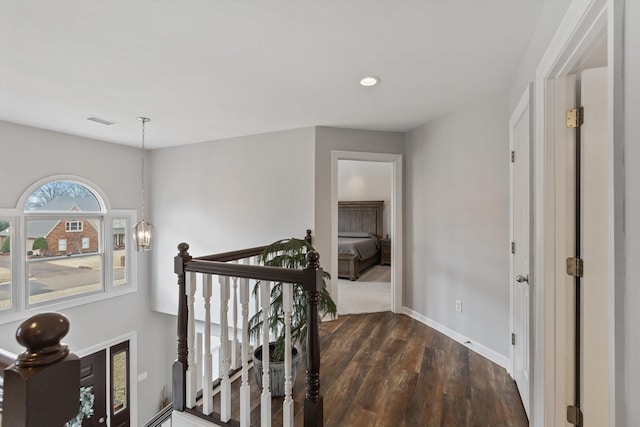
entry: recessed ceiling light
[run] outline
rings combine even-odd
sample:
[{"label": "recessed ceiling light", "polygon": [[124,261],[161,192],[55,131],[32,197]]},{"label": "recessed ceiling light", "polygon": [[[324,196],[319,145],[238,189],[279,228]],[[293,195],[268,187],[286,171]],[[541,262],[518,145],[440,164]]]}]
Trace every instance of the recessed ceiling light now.
[{"label": "recessed ceiling light", "polygon": [[112,125],[115,123],[104,119],[103,119],[93,116],[89,116],[91,117],[87,117],[87,120],[93,121],[104,125]]},{"label": "recessed ceiling light", "polygon": [[375,76],[366,76],[360,80],[360,84],[365,87],[374,86],[378,84],[381,80],[379,77]]}]

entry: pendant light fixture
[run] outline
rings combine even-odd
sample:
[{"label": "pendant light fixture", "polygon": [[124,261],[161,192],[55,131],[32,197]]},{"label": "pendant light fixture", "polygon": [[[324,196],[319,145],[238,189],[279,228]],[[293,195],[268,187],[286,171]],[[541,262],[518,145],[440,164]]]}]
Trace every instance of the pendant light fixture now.
[{"label": "pendant light fixture", "polygon": [[145,172],[144,168],[145,146],[145,124],[151,120],[145,117],[137,117],[142,123],[142,136],[141,159],[141,183],[142,205],[142,219],[133,228],[133,236],[136,246],[137,251],[150,251],[151,247],[154,227],[145,220],[145,200],[144,196],[145,192],[144,179]]}]

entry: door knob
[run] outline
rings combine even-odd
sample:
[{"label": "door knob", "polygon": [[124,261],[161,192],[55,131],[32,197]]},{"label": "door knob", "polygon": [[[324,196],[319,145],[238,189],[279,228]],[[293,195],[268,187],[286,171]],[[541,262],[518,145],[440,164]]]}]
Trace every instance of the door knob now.
[{"label": "door knob", "polygon": [[97,421],[101,424],[103,424],[105,422],[105,418],[103,417],[102,417]]},{"label": "door knob", "polygon": [[529,277],[528,275],[522,276],[524,275],[517,275],[516,277],[516,281],[520,283],[522,283],[527,282],[528,284]]}]

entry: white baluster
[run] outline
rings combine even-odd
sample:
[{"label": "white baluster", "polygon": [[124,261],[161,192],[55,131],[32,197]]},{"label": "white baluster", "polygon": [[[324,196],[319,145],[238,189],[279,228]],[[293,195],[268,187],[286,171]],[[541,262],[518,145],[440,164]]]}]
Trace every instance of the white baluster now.
[{"label": "white baluster", "polygon": [[[250,412],[251,414],[250,401],[249,370],[249,351],[250,347],[248,332],[249,325],[248,318],[249,312],[250,286],[249,279],[240,279],[240,297],[242,324],[242,343],[241,347],[242,361],[242,378],[240,390],[240,423],[241,427],[250,427]],[[249,260],[245,259],[242,264],[247,264]]]},{"label": "white baluster", "polygon": [[239,345],[238,336],[238,290],[237,292],[238,284],[238,277],[232,278],[233,284],[233,300],[232,304],[233,310],[233,341],[231,349],[231,365],[233,369],[237,369],[240,365],[240,362],[238,352],[238,343]]},{"label": "white baluster", "polygon": [[271,394],[269,384],[269,360],[270,356],[269,349],[269,324],[268,319],[269,315],[270,295],[271,283],[266,281],[261,281],[261,288],[262,318],[263,323],[262,356],[263,373],[262,378],[261,411],[261,427],[271,427]]},{"label": "white baluster", "polygon": [[204,360],[203,362],[204,368],[202,384],[203,382],[203,408],[202,410],[205,415],[210,415],[213,411],[213,393],[212,384],[213,380],[212,367],[211,338],[211,313],[210,302],[212,294],[212,276],[209,274],[205,274],[203,280],[203,293],[205,313],[204,338]]},{"label": "white baluster", "polygon": [[229,377],[230,361],[229,341],[228,320],[229,283],[229,276],[219,276],[221,304],[220,321],[221,319],[221,353],[222,363],[221,382],[220,386],[221,392],[221,406],[220,413],[221,421],[228,422],[231,417],[231,382]]},{"label": "white baluster", "polygon": [[293,300],[293,285],[289,283],[283,283],[283,304],[285,328],[285,398],[283,404],[283,427],[292,427],[294,419],[294,402],[292,398],[292,351],[291,328],[291,319],[293,307],[292,298]]},{"label": "white baluster", "polygon": [[195,311],[194,307],[196,286],[196,274],[191,272],[187,272],[186,289],[187,296],[188,316],[187,346],[188,348],[188,365],[186,383],[186,404],[188,408],[193,408],[196,402],[197,386],[197,371],[198,369],[195,356],[196,352],[195,341]]},{"label": "white baluster", "polygon": [[[260,292],[256,292],[255,296],[254,294],[255,302],[254,300],[255,306],[255,313],[259,313],[261,305],[260,304]],[[255,348],[259,347],[261,344],[261,338],[259,334],[255,336]],[[252,265],[259,265],[259,259],[257,256],[252,258]]]},{"label": "white baluster", "polygon": [[[196,366],[201,374],[204,368],[203,361],[203,351],[204,353],[203,344],[203,332],[196,332]],[[202,375],[197,375],[196,380],[197,378],[196,390],[202,390]]]}]

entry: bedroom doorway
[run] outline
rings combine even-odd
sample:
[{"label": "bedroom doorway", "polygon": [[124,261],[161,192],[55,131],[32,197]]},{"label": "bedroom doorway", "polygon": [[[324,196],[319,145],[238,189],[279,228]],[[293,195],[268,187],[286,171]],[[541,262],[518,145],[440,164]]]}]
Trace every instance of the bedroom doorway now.
[{"label": "bedroom doorway", "polygon": [[392,163],[352,160],[338,160],[338,315],[391,311],[391,252],[390,219],[392,172]]},{"label": "bedroom doorway", "polygon": [[[402,155],[374,153],[332,151],[332,191],[331,246],[332,262],[331,272],[332,278],[330,290],[338,306],[339,314],[382,311],[402,313]],[[346,256],[338,256],[339,201],[343,201],[356,211],[354,215],[364,222],[366,230],[350,230],[372,235],[378,246],[378,254],[364,256],[362,265]],[[363,284],[371,289],[363,290]],[[375,225],[375,221],[380,221],[380,225]]]}]

